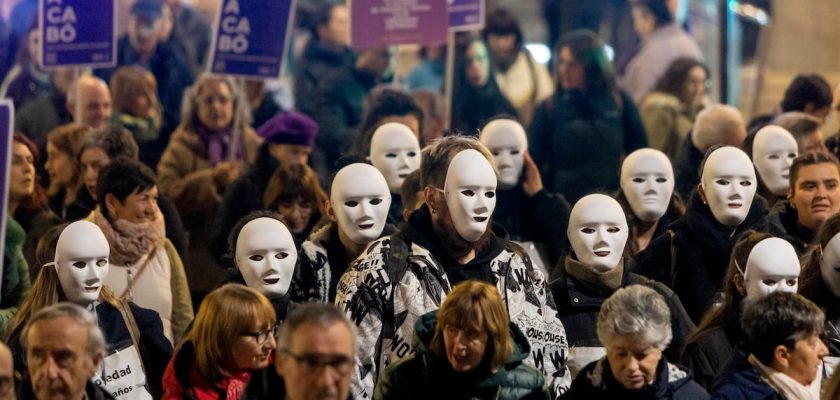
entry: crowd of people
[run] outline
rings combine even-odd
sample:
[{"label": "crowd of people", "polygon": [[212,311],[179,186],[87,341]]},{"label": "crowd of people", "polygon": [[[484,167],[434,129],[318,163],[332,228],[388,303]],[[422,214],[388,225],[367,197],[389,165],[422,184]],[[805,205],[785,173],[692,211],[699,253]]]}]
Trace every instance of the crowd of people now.
[{"label": "crowd of people", "polygon": [[23,0],[14,8],[15,29],[1,50],[17,49],[0,90],[15,106],[0,308],[0,398],[67,399],[481,399],[839,399],[840,391],[840,215],[840,136],[823,131],[833,109],[840,117],[840,97],[820,75],[800,74],[790,83],[777,110],[747,121],[734,106],[715,103],[707,95],[712,76],[693,37],[676,21],[668,0],[630,0],[639,49],[619,74],[598,34],[581,29],[558,37],[551,66],[540,64],[524,45],[523,29],[510,9],[490,9],[483,31],[457,35],[451,105],[444,98],[446,47],[423,47],[418,64],[404,79],[393,78],[389,49],[351,49],[347,5],[299,2],[289,71],[292,107],[264,82],[205,73],[211,30],[207,16],[180,0],[133,0],[114,69],[44,71],[39,64],[39,34],[31,1]]}]

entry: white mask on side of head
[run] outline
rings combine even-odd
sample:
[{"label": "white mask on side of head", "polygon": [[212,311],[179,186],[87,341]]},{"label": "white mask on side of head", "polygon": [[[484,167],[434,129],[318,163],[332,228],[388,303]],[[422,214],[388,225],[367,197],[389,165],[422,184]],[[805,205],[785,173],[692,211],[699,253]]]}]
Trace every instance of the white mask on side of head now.
[{"label": "white mask on side of head", "polygon": [[383,175],[372,165],[360,163],[354,163],[343,168],[336,174],[331,187],[330,202],[336,216],[339,229],[353,242],[362,245],[379,238],[385,226],[391,201],[390,191]]},{"label": "white mask on side of head", "polygon": [[575,205],[571,212],[567,234],[575,255],[581,263],[601,271],[611,270],[617,266],[621,260],[624,248],[629,235],[629,231],[625,215],[619,203],[611,197],[600,194],[591,194],[580,199]]},{"label": "white mask on side of head", "polygon": [[236,240],[235,263],[242,275],[247,286],[258,291],[269,298],[281,297],[287,293],[292,279],[297,259],[297,252],[292,235],[283,223],[273,218],[261,217],[248,222],[241,230]]},{"label": "white mask on side of head", "polygon": [[481,152],[473,149],[467,149],[460,152],[453,157],[449,165],[444,186],[444,192],[447,206],[457,233],[467,242],[477,242],[486,231],[496,204],[496,198],[497,176],[490,163]]},{"label": "white mask on side of head", "polygon": [[783,128],[775,125],[769,125],[757,131],[752,146],[753,162],[761,180],[771,193],[778,196],[783,196],[787,194],[789,186],[789,178],[790,166],[798,154],[798,145],[792,134]]},{"label": "white mask on side of head", "polygon": [[524,162],[524,153],[528,147],[527,138],[524,128],[517,121],[510,119],[498,119],[487,124],[481,132],[479,139],[490,151],[494,157],[494,163],[499,175],[498,189],[502,190],[508,190],[518,185]]},{"label": "white mask on side of head", "polygon": [[54,264],[62,290],[69,301],[83,306],[87,306],[98,300],[101,289],[109,272],[109,259],[110,249],[108,241],[98,226],[88,221],[77,221],[67,226],[60,235],[56,246]]},{"label": "white mask on side of head", "polygon": [[379,126],[375,131],[372,137],[369,158],[371,164],[379,170],[385,178],[391,193],[400,194],[403,180],[412,172],[419,168],[421,163],[421,151],[418,140],[410,128],[403,124],[394,122],[390,122]]},{"label": "white mask on side of head", "polygon": [[671,163],[667,156],[660,151],[648,148],[635,151],[626,157],[622,165],[620,184],[623,192],[633,212],[640,220],[649,222],[658,220],[666,213],[671,200],[675,184],[673,170]]},{"label": "white mask on side of head", "polygon": [[822,251],[822,254],[820,260],[820,270],[822,278],[826,285],[835,296],[840,297],[840,233],[834,235]]},{"label": "white mask on side of head", "polygon": [[773,237],[762,240],[754,246],[748,257],[747,263],[743,271],[746,290],[746,302],[751,303],[777,291],[795,293],[798,288],[798,277],[801,269],[798,257],[792,245],[783,239]]},{"label": "white mask on side of head", "polygon": [[757,189],[755,171],[751,162],[744,152],[734,147],[727,146],[717,149],[709,155],[704,165],[701,180],[701,184],[707,201],[712,213],[717,221],[726,226],[734,227],[739,225],[746,219]]}]

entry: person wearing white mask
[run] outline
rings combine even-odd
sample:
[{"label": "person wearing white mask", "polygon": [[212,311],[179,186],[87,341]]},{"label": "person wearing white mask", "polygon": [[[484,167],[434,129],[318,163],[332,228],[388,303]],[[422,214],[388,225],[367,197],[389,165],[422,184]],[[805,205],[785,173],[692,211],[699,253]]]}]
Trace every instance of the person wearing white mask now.
[{"label": "person wearing white mask", "polygon": [[757,180],[752,162],[744,152],[732,146],[714,146],[707,152],[701,167],[701,181],[688,204],[685,215],[670,226],[667,233],[652,241],[646,249],[638,255],[635,272],[668,285],[680,298],[687,312],[695,323],[699,322],[702,316],[712,305],[720,288],[733,245],[740,234],[749,229],[773,233],[783,237],[782,229],[766,217],[768,212],[764,199],[755,196]]},{"label": "person wearing white mask", "polygon": [[336,288],[342,275],[356,258],[360,256],[370,242],[394,232],[395,228],[387,223],[387,219],[391,196],[386,180],[376,167],[360,162],[353,162],[339,169],[332,179],[330,196],[326,206],[327,214],[331,222],[311,234],[309,239],[302,244],[299,253],[300,265],[293,279],[293,287],[292,300],[298,302],[316,301],[333,302],[336,297]]},{"label": "person wearing white mask", "polygon": [[383,367],[411,355],[415,321],[422,315],[437,309],[455,284],[467,280],[477,280],[496,285],[513,321],[526,333],[531,345],[530,355],[524,362],[539,369],[555,397],[571,383],[565,366],[568,352],[564,328],[556,315],[553,299],[546,295],[545,279],[541,271],[533,266],[523,248],[496,235],[492,227],[498,178],[489,152],[477,139],[453,136],[444,138],[432,145],[421,166],[421,179],[426,203],[411,215],[401,232],[373,242],[345,273],[338,285],[336,303],[358,327],[359,351],[353,386],[354,398],[370,398]]},{"label": "person wearing white mask", "polygon": [[371,137],[370,152],[366,159],[381,172],[387,183],[391,196],[391,203],[389,209],[388,222],[395,225],[399,224],[402,220],[403,203],[401,197],[401,190],[403,182],[408,175],[419,168],[422,160],[421,151],[416,134],[406,125],[396,122],[389,122],[378,126]]},{"label": "person wearing white mask", "polygon": [[[88,221],[78,221],[71,224],[56,227],[48,231],[40,240],[35,259],[41,266],[41,270],[33,282],[32,290],[24,297],[13,322],[8,342],[13,351],[15,362],[15,370],[21,372],[27,370],[21,341],[25,327],[32,315],[44,308],[63,301],[72,302],[96,314],[97,324],[105,335],[106,351],[102,366],[94,381],[107,389],[109,393],[118,392],[117,399],[140,398],[144,397],[125,397],[125,393],[143,394],[158,397],[163,394],[161,382],[163,372],[172,354],[172,345],[164,335],[161,319],[155,311],[139,307],[131,302],[118,299],[105,281],[110,269],[110,248],[106,237],[98,226]],[[107,379],[116,371],[120,379]]]},{"label": "person wearing white mask", "polygon": [[685,211],[685,206],[683,202],[674,192],[675,183],[672,165],[668,157],[659,150],[647,148],[637,150],[627,156],[623,162],[620,177],[621,190],[615,195],[617,200],[624,210],[629,228],[628,254],[632,257],[645,249],[651,241],[665,233],[670,223],[682,217]]},{"label": "person wearing white mask", "polygon": [[731,358],[737,346],[742,340],[742,333],[739,320],[744,309],[749,305],[775,291],[781,291],[795,293],[798,287],[798,278],[801,270],[798,257],[792,245],[783,239],[755,231],[750,231],[743,233],[733,248],[732,255],[724,280],[722,302],[703,317],[696,332],[692,335],[683,353],[681,362],[692,370],[697,381],[708,390],[712,389],[714,380]]},{"label": "person wearing white mask", "polygon": [[815,247],[804,256],[799,289],[799,293],[815,303],[822,309],[826,316],[826,324],[825,335],[830,355],[830,363],[836,368],[840,361],[840,214],[836,214],[824,222],[815,240]]},{"label": "person wearing white mask", "polygon": [[797,141],[789,131],[777,125],[768,125],[758,130],[754,135],[747,138],[744,144],[745,149],[753,160],[759,180],[759,184],[757,193],[767,200],[771,208],[779,201],[784,199],[788,193],[789,185],[790,168],[793,161],[798,155]]},{"label": "person wearing white mask", "polygon": [[548,271],[562,259],[562,249],[566,240],[566,231],[570,206],[562,195],[549,193],[544,187],[538,169],[528,153],[528,145],[526,133],[521,124],[513,119],[502,117],[491,121],[482,128],[478,140],[492,152],[494,165],[499,175],[496,207],[494,211],[494,221],[506,230],[510,238],[521,245],[532,255],[532,261],[539,264],[544,271]]},{"label": "person wearing white mask", "polygon": [[278,214],[271,212],[253,212],[239,220],[230,233],[228,257],[233,258],[235,270],[230,271],[227,282],[242,283],[267,297],[274,308],[277,321],[283,321],[294,306],[290,299],[290,288],[298,259],[298,253],[291,233]]}]

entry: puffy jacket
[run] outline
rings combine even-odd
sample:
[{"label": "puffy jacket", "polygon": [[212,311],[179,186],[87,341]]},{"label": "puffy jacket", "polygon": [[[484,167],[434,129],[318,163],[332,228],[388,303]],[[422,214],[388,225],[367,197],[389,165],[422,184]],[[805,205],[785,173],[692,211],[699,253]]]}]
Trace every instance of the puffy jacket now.
[{"label": "puffy jacket", "polygon": [[20,303],[31,287],[28,267],[23,252],[23,246],[26,234],[21,226],[11,218],[7,218],[4,253],[3,258],[4,267],[2,271],[2,296],[0,296],[0,333],[5,337]]},{"label": "puffy jacket", "polygon": [[741,342],[742,338],[739,321],[734,319],[721,326],[715,327],[701,333],[695,337],[686,345],[680,360],[682,364],[688,367],[692,372],[696,382],[708,390],[712,389],[723,368],[729,364],[737,345]]},{"label": "puffy jacket", "polygon": [[606,357],[591,363],[578,374],[569,391],[561,397],[561,400],[574,400],[578,399],[593,400],[598,399],[649,400],[660,399],[689,400],[702,400],[709,399],[709,394],[701,387],[691,379],[691,374],[679,366],[667,362],[663,355],[657,366],[656,379],[653,384],[647,385],[639,390],[629,390],[616,380],[613,375]]},{"label": "puffy jacket", "polygon": [[758,370],[749,363],[745,355],[741,352],[736,352],[731,362],[724,372],[712,391],[712,399],[731,400],[782,400],[785,398],[773,389],[761,376]]},{"label": "puffy jacket", "polygon": [[413,340],[414,354],[391,365],[385,369],[377,385],[373,398],[377,400],[398,399],[402,400],[444,398],[475,399],[490,398],[499,400],[538,399],[548,399],[548,394],[544,389],[544,378],[538,371],[522,362],[528,357],[530,350],[528,340],[516,324],[510,323],[510,331],[513,341],[513,350],[506,363],[494,372],[484,370],[479,373],[460,373],[453,370],[447,360],[433,353],[430,348],[436,325],[436,310],[422,316],[415,324],[415,334]]}]

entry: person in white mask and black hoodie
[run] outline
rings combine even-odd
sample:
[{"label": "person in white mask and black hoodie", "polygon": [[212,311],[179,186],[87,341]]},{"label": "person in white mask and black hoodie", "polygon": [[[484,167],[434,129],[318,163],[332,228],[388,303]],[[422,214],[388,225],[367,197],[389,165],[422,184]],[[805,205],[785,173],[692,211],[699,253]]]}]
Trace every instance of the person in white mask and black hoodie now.
[{"label": "person in white mask and black hoodie", "polygon": [[493,153],[493,161],[499,175],[496,207],[493,214],[493,220],[507,231],[509,238],[526,248],[532,256],[532,260],[536,262],[535,254],[540,256],[543,265],[548,272],[562,257],[565,244],[570,206],[562,195],[549,193],[544,187],[538,169],[528,153],[527,134],[520,123],[509,117],[501,117],[486,124],[481,131],[479,141]]},{"label": "person in white mask and black hoodie", "polygon": [[731,146],[714,146],[708,150],[701,166],[701,181],[695,193],[689,201],[685,216],[672,224],[667,235],[662,235],[651,243],[637,258],[638,264],[634,272],[666,284],[678,295],[690,317],[696,324],[702,316],[718,299],[722,280],[731,251],[739,234],[749,229],[768,232],[783,236],[781,228],[772,224],[766,216],[768,211],[765,202],[760,196],[756,197],[757,181],[755,171],[751,161],[743,151]]},{"label": "person in white mask and black hoodie", "polygon": [[330,223],[313,232],[308,240],[302,244],[299,253],[300,263],[292,282],[293,291],[292,300],[298,302],[314,301],[333,302],[336,297],[336,288],[342,275],[353,260],[360,256],[369,243],[383,236],[394,232],[395,228],[387,223],[387,219],[391,196],[386,180],[374,166],[347,158],[349,163],[339,169],[332,178],[330,195],[326,208]]},{"label": "person in white mask and black hoodie", "polygon": [[803,262],[799,293],[819,306],[825,314],[826,318],[825,341],[834,365],[840,364],[840,214],[836,214],[824,222],[815,240],[816,246],[804,257]]},{"label": "person in white mask and black hoodie", "polygon": [[631,272],[630,259],[623,257],[623,250],[628,239],[629,231],[623,210],[616,200],[602,194],[593,194],[584,197],[577,202],[571,213],[568,231],[572,252],[565,256],[564,264],[553,271],[549,284],[563,325],[567,332],[570,349],[569,367],[573,376],[591,362],[604,356],[605,350],[597,335],[596,328],[599,311],[605,300],[620,288],[636,284],[645,285],[655,290],[663,297],[670,311],[672,339],[665,352],[668,358],[676,360],[687,337],[695,328],[676,295],[662,283],[656,282]]},{"label": "person in white mask and black hoodie", "polygon": [[491,227],[491,218],[496,202],[497,177],[489,151],[476,139],[454,136],[443,138],[432,146],[421,167],[421,181],[424,188],[425,205],[413,213],[400,233],[373,242],[345,273],[338,286],[336,303],[358,327],[358,353],[353,386],[354,398],[370,398],[381,371],[390,364],[411,354],[415,323],[421,315],[437,309],[455,284],[470,278],[495,285],[504,300],[511,319],[527,334],[532,349],[525,362],[542,372],[554,398],[568,388],[571,381],[566,366],[568,351],[565,332],[551,296],[547,296],[543,273],[532,265],[523,248],[498,236]]}]

